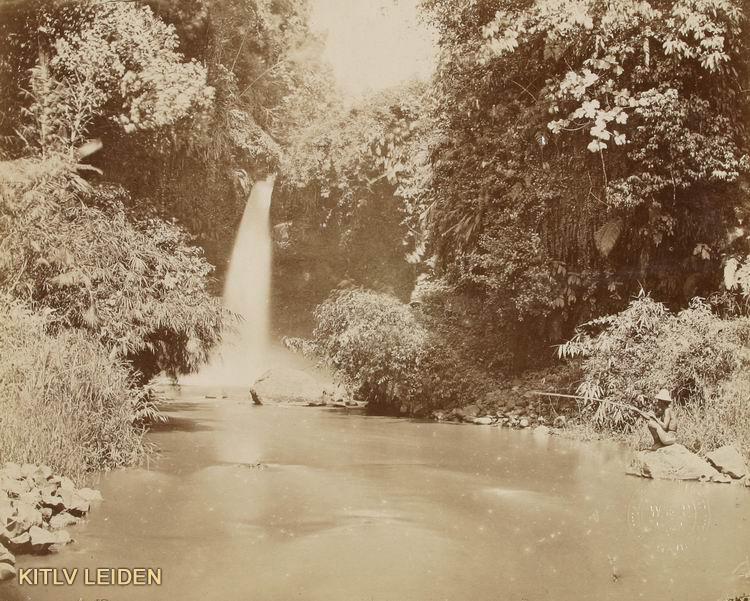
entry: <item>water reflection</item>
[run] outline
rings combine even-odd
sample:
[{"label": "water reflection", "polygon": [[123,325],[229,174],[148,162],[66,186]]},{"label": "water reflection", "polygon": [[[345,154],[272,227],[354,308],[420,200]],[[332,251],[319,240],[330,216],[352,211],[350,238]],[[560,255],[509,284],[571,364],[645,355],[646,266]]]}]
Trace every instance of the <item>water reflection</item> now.
[{"label": "water reflection", "polygon": [[[328,410],[273,406],[253,407],[240,398],[205,400],[203,392],[185,388],[172,414],[179,426],[154,432],[150,438],[164,450],[153,468],[117,471],[100,478],[106,501],[76,533],[77,545],[56,556],[22,559],[22,566],[161,566],[165,584],[158,590],[96,588],[66,590],[66,600],[107,598],[111,601],[235,599],[338,601],[479,600],[723,599],[748,589],[748,490],[739,487],[646,481],[624,475],[625,454],[613,444],[583,445],[560,439],[486,427],[460,426],[350,415]],[[59,601],[61,588],[2,587],[0,598]]]}]

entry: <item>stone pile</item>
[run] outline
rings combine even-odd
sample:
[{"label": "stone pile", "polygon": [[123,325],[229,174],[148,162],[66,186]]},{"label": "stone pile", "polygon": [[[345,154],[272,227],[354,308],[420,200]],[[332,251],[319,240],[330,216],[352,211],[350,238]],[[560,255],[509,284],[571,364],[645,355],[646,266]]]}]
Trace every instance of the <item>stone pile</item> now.
[{"label": "stone pile", "polygon": [[556,428],[565,427],[566,421],[565,416],[547,417],[541,415],[527,407],[515,407],[511,409],[505,409],[494,411],[483,408],[479,405],[474,404],[446,411],[434,411],[430,417],[438,421],[448,421],[469,423],[479,425],[502,426],[519,429],[532,428],[536,430],[542,428],[539,433],[550,433],[550,424]]},{"label": "stone pile", "polygon": [[89,488],[77,488],[69,478],[54,474],[48,466],[41,465],[6,463],[0,471],[0,580],[13,578],[16,574],[14,553],[29,553],[40,554],[58,551],[72,540],[65,528],[76,524],[88,513],[92,502],[102,500],[99,492]]}]

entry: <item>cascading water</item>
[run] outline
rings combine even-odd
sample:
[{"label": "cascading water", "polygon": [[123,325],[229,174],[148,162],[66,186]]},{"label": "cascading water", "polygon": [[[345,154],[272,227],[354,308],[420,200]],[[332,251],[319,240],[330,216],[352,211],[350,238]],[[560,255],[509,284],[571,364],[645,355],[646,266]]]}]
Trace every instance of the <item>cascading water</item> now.
[{"label": "cascading water", "polygon": [[250,193],[235,241],[225,282],[223,300],[225,307],[243,318],[235,326],[235,330],[227,333],[221,347],[206,367],[196,375],[182,379],[182,383],[207,385],[250,386],[267,366],[269,341],[271,254],[272,244],[269,225],[270,202],[274,184],[274,175],[266,179],[256,182]]}]

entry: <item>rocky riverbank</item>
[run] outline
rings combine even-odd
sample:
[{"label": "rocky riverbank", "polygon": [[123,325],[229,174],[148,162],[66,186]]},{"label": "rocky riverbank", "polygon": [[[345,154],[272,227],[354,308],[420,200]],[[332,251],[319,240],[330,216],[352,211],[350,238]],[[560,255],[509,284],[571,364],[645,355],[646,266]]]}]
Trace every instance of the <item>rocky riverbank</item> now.
[{"label": "rocky riverbank", "polygon": [[[561,435],[581,439],[583,430],[580,420],[580,410],[575,400],[534,394],[533,390],[574,392],[574,383],[580,374],[576,370],[553,368],[548,370],[526,374],[486,393],[474,403],[451,409],[433,411],[427,414],[423,411],[409,412],[404,406],[400,412],[404,416],[429,418],[437,421],[531,430],[536,435]],[[728,446],[715,450],[704,458],[692,452],[682,445],[677,444],[655,451],[638,451],[627,471],[631,474],[649,478],[692,480],[722,483],[742,483],[750,488],[750,472],[742,455],[735,449]],[[257,380],[250,393],[255,403],[274,402],[301,404],[312,407],[365,408],[367,403],[352,399],[344,387],[325,382],[304,371],[288,369],[272,369]]]},{"label": "rocky riverbank", "polygon": [[67,477],[54,474],[50,467],[42,465],[6,463],[0,471],[0,580],[12,579],[16,574],[14,553],[46,554],[58,551],[74,540],[64,528],[77,524],[90,510],[92,502],[102,500],[99,492],[89,488],[76,488],[74,483]]}]

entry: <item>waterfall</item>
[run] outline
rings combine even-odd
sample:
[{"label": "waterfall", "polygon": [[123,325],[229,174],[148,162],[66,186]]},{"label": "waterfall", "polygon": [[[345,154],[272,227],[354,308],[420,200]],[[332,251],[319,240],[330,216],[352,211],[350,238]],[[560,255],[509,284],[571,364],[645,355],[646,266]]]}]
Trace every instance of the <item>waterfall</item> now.
[{"label": "waterfall", "polygon": [[241,321],[235,325],[235,330],[227,333],[222,344],[207,366],[196,375],[181,379],[182,383],[207,385],[250,386],[268,365],[270,306],[271,252],[272,243],[269,225],[270,202],[274,184],[274,175],[256,182],[251,190],[234,244],[223,292],[223,302],[226,308],[242,317]]}]

